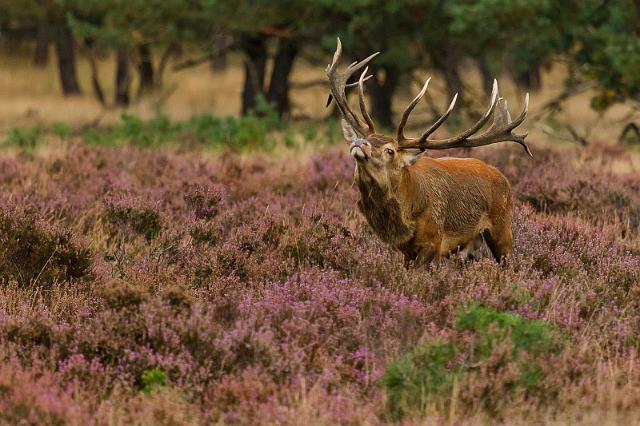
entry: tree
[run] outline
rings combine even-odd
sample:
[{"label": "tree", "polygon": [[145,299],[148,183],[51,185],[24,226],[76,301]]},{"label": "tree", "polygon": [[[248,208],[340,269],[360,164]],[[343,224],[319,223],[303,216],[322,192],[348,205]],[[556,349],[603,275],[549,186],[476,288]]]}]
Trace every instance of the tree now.
[{"label": "tree", "polygon": [[201,14],[201,5],[199,1],[185,0],[65,0],[69,11],[68,18],[77,38],[84,41],[86,46],[90,49],[90,61],[109,52],[115,55],[117,60],[115,97],[117,105],[127,104],[130,98],[129,88],[131,82],[130,69],[136,69],[139,79],[138,96],[143,95],[160,88],[170,59],[179,52],[181,45],[193,43],[200,28],[209,26]]},{"label": "tree", "polygon": [[370,72],[373,77],[367,84],[371,100],[371,112],[374,119],[384,127],[391,127],[393,119],[392,101],[402,77],[417,67],[418,63],[415,53],[415,36],[418,30],[414,25],[413,8],[417,2],[410,0],[385,1],[381,0],[363,0],[351,2],[344,2],[337,0],[318,1],[319,13],[331,25],[327,27],[328,33],[322,38],[327,54],[335,49],[336,37],[339,36],[343,42],[345,54],[355,58],[361,59],[377,51],[381,52],[370,65]]},{"label": "tree", "polygon": [[446,3],[445,12],[449,16],[451,32],[455,45],[467,55],[475,58],[479,65],[485,80],[485,88],[489,89],[492,78],[505,63],[516,83],[530,90],[540,88],[540,68],[552,58],[568,49],[572,40],[570,33],[577,12],[576,3],[571,1],[557,2],[545,0],[455,0]]},{"label": "tree", "polygon": [[638,101],[640,97],[640,4],[632,0],[618,0],[606,1],[586,0],[582,2],[578,22],[573,32],[575,48],[570,56],[580,68],[579,78],[593,82],[597,85],[599,93],[591,100],[592,109],[603,111],[615,103],[630,99]]},{"label": "tree", "polygon": [[[206,15],[216,22],[216,26],[235,39],[234,48],[244,54],[244,77],[242,100],[242,113],[246,114],[255,108],[258,97],[262,97],[274,107],[278,114],[282,116],[289,112],[289,82],[295,61],[302,47],[318,37],[321,32],[317,30],[319,26],[326,25],[314,19],[317,2],[311,1],[277,0],[266,2],[248,0],[240,1],[218,0],[204,0]],[[273,64],[270,75],[266,75],[267,65],[271,60]]]},{"label": "tree", "polygon": [[27,0],[19,2],[8,0],[0,0],[0,8],[3,12],[0,18],[0,30],[19,33],[39,41],[38,48],[34,54],[34,62],[40,64],[45,63],[49,40],[53,41],[57,58],[60,82],[62,91],[65,96],[80,94],[81,92],[77,77],[75,51],[75,44],[66,20],[66,9],[64,5],[54,0]]}]

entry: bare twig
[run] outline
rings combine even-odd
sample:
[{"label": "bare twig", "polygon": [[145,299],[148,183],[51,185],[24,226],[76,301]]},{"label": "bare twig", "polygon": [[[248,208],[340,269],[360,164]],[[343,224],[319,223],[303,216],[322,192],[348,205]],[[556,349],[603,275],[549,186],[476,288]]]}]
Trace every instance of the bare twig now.
[{"label": "bare twig", "polygon": [[565,126],[571,135],[574,141],[579,143],[579,144],[583,146],[587,146],[589,143],[586,138],[580,135],[571,124],[566,124]]},{"label": "bare twig", "polygon": [[634,122],[630,122],[625,126],[623,130],[620,134],[618,138],[618,142],[623,144],[626,138],[626,137],[629,132],[633,132],[636,138],[636,139],[640,140],[640,127],[636,124]]},{"label": "bare twig", "polygon": [[57,247],[55,247],[52,253],[41,269],[33,282],[33,286],[36,286],[39,279],[42,274],[56,253],[57,251]]},{"label": "bare twig", "polygon": [[216,58],[234,46],[234,42],[230,40],[228,41],[211,52],[205,55],[195,58],[189,59],[183,62],[174,65],[172,69],[175,71],[179,71],[197,66],[210,61]]},{"label": "bare twig", "polygon": [[530,122],[534,122],[543,119],[544,116],[548,114],[552,114],[561,110],[562,108],[562,103],[572,97],[580,94],[594,87],[593,83],[584,83],[579,85],[575,85],[567,88],[557,96],[543,105],[530,119]]}]

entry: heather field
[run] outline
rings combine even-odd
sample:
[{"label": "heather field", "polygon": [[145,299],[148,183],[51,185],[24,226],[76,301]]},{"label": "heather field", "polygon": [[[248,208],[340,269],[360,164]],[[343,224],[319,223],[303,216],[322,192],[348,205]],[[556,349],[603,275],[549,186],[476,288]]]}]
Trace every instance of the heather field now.
[{"label": "heather field", "polygon": [[[640,369],[637,361],[640,329],[640,176],[635,168],[636,152],[618,145],[594,143],[584,149],[569,145],[545,148],[532,141],[535,159],[529,159],[517,147],[505,146],[449,153],[458,156],[474,155],[500,168],[513,184],[515,253],[509,266],[501,269],[487,254],[477,262],[448,261],[430,269],[404,269],[401,256],[378,241],[356,209],[357,191],[352,185],[354,163],[343,145],[320,144],[325,135],[305,136],[311,141],[277,149],[213,150],[186,143],[146,147],[139,143],[98,144],[89,137],[53,137],[47,145],[29,144],[29,134],[13,134],[14,145],[0,153],[0,423],[5,424],[370,424],[485,424],[499,422],[510,424],[630,424],[640,420]],[[185,139],[177,127],[171,137]]]}]

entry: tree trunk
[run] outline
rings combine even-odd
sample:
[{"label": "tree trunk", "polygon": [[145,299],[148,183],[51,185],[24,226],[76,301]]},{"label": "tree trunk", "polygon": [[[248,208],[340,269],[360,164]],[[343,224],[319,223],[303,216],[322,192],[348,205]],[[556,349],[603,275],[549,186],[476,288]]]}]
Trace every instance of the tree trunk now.
[{"label": "tree trunk", "polygon": [[139,83],[138,96],[151,92],[155,86],[155,76],[151,51],[148,44],[138,46],[139,61],[138,65]]},{"label": "tree trunk", "polygon": [[38,26],[36,37],[36,42],[33,59],[33,65],[39,68],[43,68],[47,66],[49,59],[49,26],[48,22],[44,19]]},{"label": "tree trunk", "polygon": [[[372,67],[372,73],[373,77],[369,86],[371,98],[371,115],[379,124],[385,128],[391,128],[393,121],[392,102],[399,80],[399,72],[391,68],[384,68]],[[384,70],[385,78],[381,81],[380,71]]]},{"label": "tree trunk", "polygon": [[213,48],[215,53],[210,62],[210,67],[213,72],[219,72],[224,71],[227,67],[227,58],[228,46],[229,42],[225,34],[218,34],[214,36],[213,44]]},{"label": "tree trunk", "polygon": [[257,96],[263,94],[267,56],[267,49],[265,39],[257,37],[243,39],[242,47],[246,56],[245,61],[245,78],[242,97],[242,114],[247,115],[251,110],[255,108]]},{"label": "tree trunk", "polygon": [[165,50],[162,55],[158,64],[157,71],[155,78],[155,84],[158,88],[163,86],[163,80],[166,68],[172,58],[181,55],[182,51],[182,47],[176,43],[171,43]]},{"label": "tree trunk", "polygon": [[444,73],[445,80],[449,93],[449,98],[453,97],[457,92],[459,101],[464,102],[464,86],[459,72],[457,60],[445,58],[444,67],[440,70]]},{"label": "tree trunk", "polygon": [[58,62],[59,76],[63,93],[65,96],[76,95],[80,94],[81,92],[77,77],[74,40],[70,28],[63,26],[58,29],[56,36],[55,47]]},{"label": "tree trunk", "polygon": [[522,88],[525,88],[531,91],[538,91],[541,86],[541,78],[540,67],[534,66],[529,69],[515,74],[514,79],[517,85]]},{"label": "tree trunk", "polygon": [[486,96],[490,97],[493,85],[493,81],[495,77],[492,74],[491,70],[487,61],[483,58],[477,58],[476,61],[481,75],[483,90]]},{"label": "tree trunk", "polygon": [[126,50],[119,50],[116,54],[116,64],[115,87],[115,105],[123,107],[129,106],[130,102],[130,94],[131,78],[128,55]]},{"label": "tree trunk", "polygon": [[95,46],[93,42],[87,41],[87,47],[86,51],[89,62],[91,73],[92,84],[94,91],[95,96],[103,107],[106,107],[107,105],[106,99],[100,82],[98,64],[95,52]]},{"label": "tree trunk", "polygon": [[458,92],[458,105],[462,104],[464,101],[464,85],[459,70],[460,66],[460,57],[455,53],[453,48],[447,45],[442,46],[431,54],[431,58],[435,68],[443,74],[449,94],[449,100]]},{"label": "tree trunk", "polygon": [[294,62],[298,52],[298,46],[290,40],[281,38],[275,58],[268,91],[267,94],[267,99],[275,108],[280,117],[289,112],[290,105],[289,98],[289,81]]}]

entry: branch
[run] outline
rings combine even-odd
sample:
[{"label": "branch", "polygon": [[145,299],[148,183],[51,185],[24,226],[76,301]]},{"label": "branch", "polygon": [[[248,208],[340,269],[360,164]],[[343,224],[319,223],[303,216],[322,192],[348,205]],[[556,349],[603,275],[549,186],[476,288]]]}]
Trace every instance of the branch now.
[{"label": "branch", "polygon": [[205,55],[195,58],[189,59],[183,62],[177,64],[172,67],[173,71],[179,71],[197,66],[210,61],[218,57],[234,46],[234,41],[228,41],[228,42],[209,53]]},{"label": "branch", "polygon": [[575,129],[571,124],[566,124],[565,126],[571,135],[574,141],[579,143],[579,144],[583,146],[587,146],[589,143],[586,139],[586,138],[578,134],[578,133]]},{"label": "branch", "polygon": [[328,81],[325,79],[319,79],[317,80],[313,80],[305,82],[291,82],[290,84],[290,88],[292,89],[296,89],[303,90],[321,86],[325,87],[328,86]]},{"label": "branch", "polygon": [[158,74],[157,79],[159,84],[161,85],[166,67],[171,57],[179,51],[179,45],[176,43],[170,43],[166,48],[162,55],[158,65],[157,74]]},{"label": "branch", "polygon": [[623,142],[624,144],[627,134],[627,133],[632,132],[634,133],[636,138],[640,140],[640,127],[633,122],[630,122],[625,126],[623,130],[620,134],[618,138],[618,142],[622,144]]},{"label": "branch", "polygon": [[556,97],[544,104],[537,113],[532,115],[530,118],[530,122],[540,120],[545,114],[557,112],[561,109],[561,104],[569,98],[585,92],[595,86],[593,83],[583,83],[583,84],[572,86],[567,88]]}]

